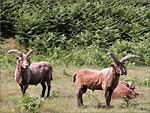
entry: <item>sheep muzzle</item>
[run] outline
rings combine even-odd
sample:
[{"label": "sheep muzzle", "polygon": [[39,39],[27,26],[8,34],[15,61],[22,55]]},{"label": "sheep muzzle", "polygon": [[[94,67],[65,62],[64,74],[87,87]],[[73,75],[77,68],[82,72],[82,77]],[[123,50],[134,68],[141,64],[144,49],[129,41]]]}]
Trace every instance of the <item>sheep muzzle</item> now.
[{"label": "sheep muzzle", "polygon": [[127,75],[127,71],[125,66],[123,65],[122,67],[123,71],[121,75]]},{"label": "sheep muzzle", "polygon": [[23,69],[27,69],[30,65],[30,61],[25,55],[24,57],[20,57],[17,61],[18,65]]},{"label": "sheep muzzle", "polygon": [[27,69],[29,66],[29,62],[27,61],[28,62],[24,61],[22,67],[22,68]]},{"label": "sheep muzzle", "polygon": [[113,67],[115,71],[116,74],[121,75],[126,75],[127,73],[126,67],[121,63],[119,61],[117,65],[114,61],[111,65],[111,67]]}]

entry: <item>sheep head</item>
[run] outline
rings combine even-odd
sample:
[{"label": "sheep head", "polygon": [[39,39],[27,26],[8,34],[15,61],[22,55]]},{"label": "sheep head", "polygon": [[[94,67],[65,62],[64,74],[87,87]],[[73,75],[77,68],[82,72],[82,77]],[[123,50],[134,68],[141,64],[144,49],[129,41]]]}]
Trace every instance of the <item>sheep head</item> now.
[{"label": "sheep head", "polygon": [[136,58],[142,60],[143,60],[143,58],[139,56],[135,55],[128,55],[124,57],[120,60],[118,60],[116,56],[112,53],[108,53],[107,55],[110,55],[114,61],[111,65],[115,70],[116,73],[120,75],[126,75],[127,73],[126,67],[124,66],[124,62],[130,59]]},{"label": "sheep head", "polygon": [[29,57],[30,55],[33,51],[33,50],[28,51],[26,54],[22,54],[20,51],[16,50],[9,50],[8,53],[14,53],[18,55],[19,57],[17,61],[18,68],[19,67],[23,69],[25,69],[29,67],[30,63]]}]

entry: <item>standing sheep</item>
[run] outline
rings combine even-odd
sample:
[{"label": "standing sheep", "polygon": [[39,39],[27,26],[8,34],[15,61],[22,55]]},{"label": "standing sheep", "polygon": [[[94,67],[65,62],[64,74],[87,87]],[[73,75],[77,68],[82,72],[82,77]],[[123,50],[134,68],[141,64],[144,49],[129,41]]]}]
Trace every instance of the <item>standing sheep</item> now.
[{"label": "standing sheep", "polygon": [[118,60],[116,56],[112,53],[109,53],[109,55],[113,58],[114,62],[112,63],[110,68],[107,68],[100,71],[91,69],[82,69],[75,73],[74,78],[74,83],[76,78],[77,79],[78,85],[78,90],[77,97],[78,107],[84,106],[82,96],[85,92],[86,94],[87,89],[96,90],[103,90],[103,91],[105,95],[106,102],[105,107],[108,108],[110,107],[111,96],[118,83],[120,75],[126,75],[127,73],[126,67],[124,66],[124,62],[130,59],[137,58],[141,60],[143,60],[144,59],[139,56],[135,55],[128,55],[124,57],[120,60]]},{"label": "standing sheep", "polygon": [[22,54],[20,51],[16,50],[9,50],[8,53],[14,53],[18,55],[19,57],[17,61],[17,66],[15,72],[15,79],[21,88],[22,94],[25,94],[26,90],[28,87],[28,85],[36,85],[40,83],[42,86],[42,92],[41,97],[43,98],[45,94],[46,87],[45,82],[46,82],[48,89],[47,98],[50,94],[51,85],[52,75],[52,66],[47,62],[38,62],[32,63],[30,66],[30,62],[29,58],[30,54],[34,51],[32,50],[28,51],[26,54]]}]

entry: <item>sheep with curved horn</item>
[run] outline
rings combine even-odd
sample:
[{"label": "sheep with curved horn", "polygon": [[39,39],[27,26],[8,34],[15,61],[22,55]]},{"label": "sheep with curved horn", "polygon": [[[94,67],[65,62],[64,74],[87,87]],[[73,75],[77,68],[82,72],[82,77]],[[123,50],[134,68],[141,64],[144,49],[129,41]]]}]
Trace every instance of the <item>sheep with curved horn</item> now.
[{"label": "sheep with curved horn", "polygon": [[96,90],[103,90],[105,97],[106,102],[105,107],[108,108],[110,107],[111,96],[114,90],[118,84],[120,75],[126,75],[127,73],[126,67],[124,66],[124,62],[127,60],[135,58],[142,60],[141,59],[143,60],[143,58],[139,56],[133,55],[128,55],[123,58],[119,61],[116,56],[115,54],[111,53],[107,54],[110,55],[114,62],[112,63],[110,68],[107,68],[100,71],[99,70],[87,69],[82,69],[76,72],[74,76],[74,83],[77,78],[78,86],[78,90],[77,97],[78,107],[84,106],[82,96],[85,92],[86,94],[87,89]]},{"label": "sheep with curved horn", "polygon": [[48,88],[47,97],[50,95],[51,84],[52,76],[52,66],[47,62],[38,62],[32,63],[30,66],[30,62],[29,57],[33,52],[33,50],[28,51],[26,54],[24,54],[17,50],[9,50],[8,53],[14,53],[18,55],[19,57],[19,59],[17,61],[17,66],[15,72],[15,79],[21,88],[22,94],[25,94],[26,90],[28,87],[28,85],[36,85],[40,83],[42,86],[42,92],[41,97],[44,97],[46,88],[45,82],[46,83]]}]

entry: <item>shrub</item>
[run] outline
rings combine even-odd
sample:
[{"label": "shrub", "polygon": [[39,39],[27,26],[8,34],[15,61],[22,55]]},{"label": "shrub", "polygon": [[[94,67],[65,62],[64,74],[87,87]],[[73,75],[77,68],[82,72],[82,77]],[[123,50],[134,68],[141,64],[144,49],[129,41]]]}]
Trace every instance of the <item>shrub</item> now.
[{"label": "shrub", "polygon": [[123,104],[122,102],[121,107],[135,107],[139,105],[139,104],[136,100],[132,99],[127,99],[126,97],[122,97],[123,101]]},{"label": "shrub", "polygon": [[103,56],[108,52],[112,51],[117,54],[118,54],[119,58],[127,54],[135,54],[143,56],[145,60],[145,64],[138,61],[134,60],[136,65],[142,65],[140,64],[150,65],[150,49],[149,39],[150,35],[149,31],[150,29],[149,22],[150,14],[149,1],[145,0],[144,1],[134,0],[98,0],[94,1],[84,0],[77,1],[71,0],[61,1],[63,0],[54,0],[50,1],[46,0],[40,0],[40,2],[33,0],[28,1],[8,0],[3,0],[1,4],[2,8],[0,13],[1,17],[0,23],[2,27],[1,35],[13,36],[16,39],[27,49],[32,48],[36,49],[40,53],[55,59],[52,61],[58,63],[62,64],[61,59],[65,63],[69,63],[77,65],[103,65],[110,64],[111,61]]},{"label": "shrub", "polygon": [[44,102],[40,99],[36,97],[30,96],[26,94],[26,96],[25,94],[22,98],[22,102],[23,106],[25,109],[30,111],[31,112],[35,113],[37,109],[41,107],[43,103]]},{"label": "shrub", "polygon": [[150,50],[149,47],[150,49],[150,44],[148,42],[149,39],[146,39],[144,40],[139,43],[135,42],[131,42],[122,40],[117,40],[116,43],[109,48],[108,51],[111,51],[117,54],[119,58],[121,58],[126,55],[129,54],[135,54],[140,56],[144,58],[145,61],[143,62],[144,61],[134,60],[130,61],[133,66],[133,63],[137,65],[145,64],[146,65],[150,65],[146,63],[150,62],[150,58],[149,60],[150,57],[149,52],[150,54]]}]

